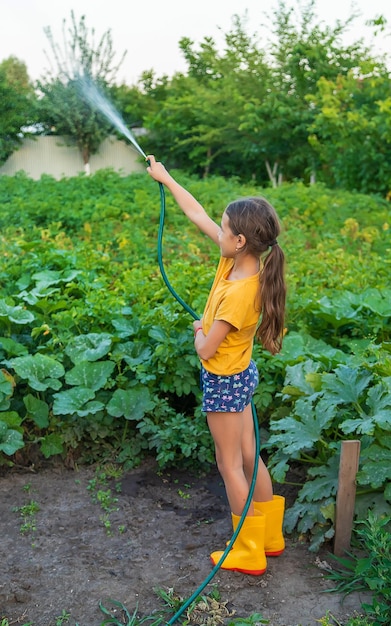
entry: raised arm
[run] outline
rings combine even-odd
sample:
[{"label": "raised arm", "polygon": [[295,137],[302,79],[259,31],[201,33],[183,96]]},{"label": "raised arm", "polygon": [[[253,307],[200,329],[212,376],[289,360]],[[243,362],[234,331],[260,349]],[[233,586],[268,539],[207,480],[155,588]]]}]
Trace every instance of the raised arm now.
[{"label": "raised arm", "polygon": [[203,232],[213,241],[219,245],[218,235],[220,228],[208,215],[200,203],[183,187],[172,177],[161,162],[157,162],[152,154],[147,156],[149,163],[147,171],[155,180],[165,185],[173,196],[179,206],[187,217]]}]

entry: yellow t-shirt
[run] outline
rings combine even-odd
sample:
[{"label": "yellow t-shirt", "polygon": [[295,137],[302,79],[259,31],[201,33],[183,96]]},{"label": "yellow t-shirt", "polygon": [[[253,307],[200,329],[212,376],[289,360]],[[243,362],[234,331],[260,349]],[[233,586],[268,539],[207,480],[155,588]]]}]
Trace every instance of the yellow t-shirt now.
[{"label": "yellow t-shirt", "polygon": [[259,273],[248,278],[230,281],[227,278],[233,266],[234,259],[221,257],[212,287],[208,297],[202,319],[202,326],[204,334],[208,333],[215,320],[222,320],[231,324],[234,328],[228,334],[221,344],[213,357],[207,360],[201,360],[202,364],[207,371],[219,375],[231,375],[245,370],[249,365],[251,358],[254,338],[260,314],[259,292],[260,288],[260,277]]}]

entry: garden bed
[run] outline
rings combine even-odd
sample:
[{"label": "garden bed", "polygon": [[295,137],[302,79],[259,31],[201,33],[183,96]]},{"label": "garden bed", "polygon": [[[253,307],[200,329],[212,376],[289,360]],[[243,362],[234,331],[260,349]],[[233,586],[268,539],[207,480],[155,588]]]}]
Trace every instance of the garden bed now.
[{"label": "garden bed", "polygon": [[[90,467],[67,469],[61,464],[46,468],[15,471],[3,474],[0,479],[0,497],[2,536],[0,551],[2,575],[0,585],[0,617],[7,617],[10,624],[32,624],[36,626],[57,626],[65,623],[80,626],[99,626],[105,618],[99,604],[113,611],[112,599],[124,605],[131,614],[137,609],[139,617],[151,615],[165,607],[155,590],[174,591],[174,595],[187,599],[210,574],[209,552],[223,547],[231,532],[229,512],[220,478],[214,469],[198,477],[185,471],[159,472],[153,461],[147,461],[137,468],[120,476],[112,466],[101,469]],[[259,613],[273,626],[315,626],[328,611],[341,622],[360,610],[363,597],[356,593],[345,597],[324,592],[331,586],[324,575],[330,561],[328,547],[318,554],[310,553],[305,537],[287,537],[286,551],[278,558],[269,558],[267,571],[263,576],[255,577],[220,570],[202,593],[207,594],[217,586],[221,601],[232,616],[207,622],[207,615],[197,623],[216,624]],[[286,497],[288,505],[293,503],[294,496],[286,486],[275,490]],[[175,614],[168,610],[167,621]],[[116,615],[121,619],[121,610],[117,607]]]}]

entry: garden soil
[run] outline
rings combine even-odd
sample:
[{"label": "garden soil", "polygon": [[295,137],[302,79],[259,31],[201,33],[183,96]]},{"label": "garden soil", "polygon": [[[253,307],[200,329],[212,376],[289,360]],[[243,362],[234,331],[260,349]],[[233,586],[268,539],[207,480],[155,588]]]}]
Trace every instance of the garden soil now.
[{"label": "garden soil", "polygon": [[[153,461],[147,461],[139,467],[104,483],[95,467],[66,468],[61,464],[44,468],[14,469],[0,474],[0,618],[7,618],[10,624],[32,624],[36,626],[99,626],[109,618],[105,610],[115,618],[117,624],[131,623],[121,607],[126,607],[131,617],[138,615],[140,619],[159,614],[166,606],[157,589],[186,601],[211,573],[210,552],[224,547],[231,534],[230,515],[220,478],[214,469],[200,476],[184,471],[159,472]],[[349,616],[359,613],[362,601],[369,599],[356,594],[346,596],[326,592],[333,584],[324,576],[331,562],[329,546],[318,554],[311,553],[304,538],[287,536],[286,551],[279,558],[269,558],[266,574],[257,577],[219,570],[203,591],[203,596],[218,588],[220,599],[201,606],[189,618],[189,622],[213,626],[258,613],[273,626],[314,626],[329,612],[341,623]],[[293,502],[294,494],[285,485],[275,491],[286,497],[288,507]],[[166,612],[167,623],[177,609]],[[186,611],[176,623],[185,623]]]}]

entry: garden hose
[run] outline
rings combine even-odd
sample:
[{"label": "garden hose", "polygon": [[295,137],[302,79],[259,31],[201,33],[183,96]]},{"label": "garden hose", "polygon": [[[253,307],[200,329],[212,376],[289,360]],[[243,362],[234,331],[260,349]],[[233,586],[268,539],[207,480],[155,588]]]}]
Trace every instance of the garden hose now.
[{"label": "garden hose", "polygon": [[[199,596],[203,590],[210,582],[218,571],[227,555],[231,549],[240,531],[250,506],[255,486],[258,468],[260,449],[259,427],[254,403],[252,399],[251,404],[256,444],[254,470],[249,492],[243,512],[236,528],[220,559],[202,583],[188,599],[184,603],[171,619],[167,622],[167,626],[174,624],[184,612]],[[199,317],[193,310],[177,293],[170,283],[165,270],[163,260],[163,237],[166,207],[164,186],[159,181],[160,199],[160,214],[157,249],[158,261],[160,271],[165,284],[168,289],[173,296],[194,319],[199,319]]]},{"label": "garden hose", "polygon": [[163,279],[167,288],[173,296],[194,319],[199,319],[199,317],[189,305],[179,296],[170,283],[170,282],[165,271],[163,260],[163,237],[165,217],[165,193],[163,184],[159,182],[160,198],[161,203],[158,236],[157,252],[159,268]]}]

